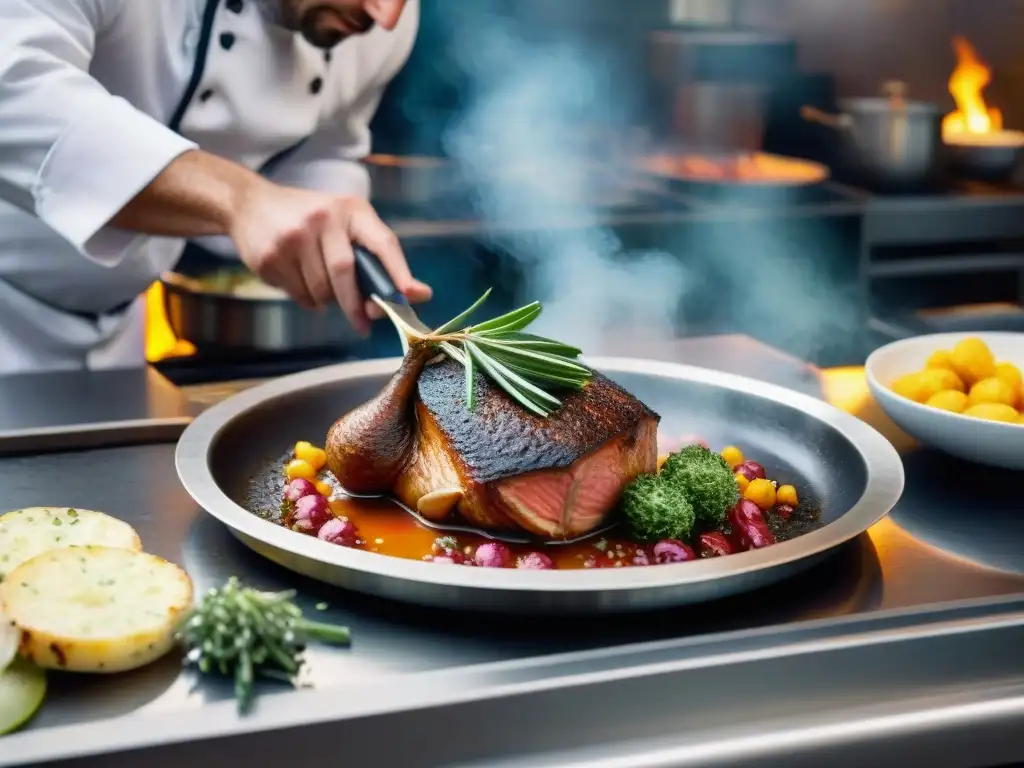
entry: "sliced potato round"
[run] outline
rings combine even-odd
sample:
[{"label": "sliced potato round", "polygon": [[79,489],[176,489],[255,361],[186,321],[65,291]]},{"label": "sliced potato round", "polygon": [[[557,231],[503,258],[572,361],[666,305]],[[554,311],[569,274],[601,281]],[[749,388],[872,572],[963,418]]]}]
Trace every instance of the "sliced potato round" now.
[{"label": "sliced potato round", "polygon": [[138,668],[155,660],[171,650],[176,622],[192,605],[193,591],[191,580],[181,568],[154,555],[121,548],[88,546],[53,549],[21,564],[0,584],[0,603],[21,632],[20,654],[41,667],[83,672],[112,673]]},{"label": "sliced potato round", "polygon": [[23,659],[17,659],[4,670],[0,672],[0,735],[14,731],[29,721],[38,710],[44,699],[47,686],[46,673],[40,668]]},{"label": "sliced potato round", "polygon": [[90,510],[60,507],[32,507],[9,512],[0,516],[0,580],[25,561],[51,549],[72,546],[96,545],[128,549],[137,551],[142,549],[141,541],[135,530],[126,523],[103,513]]}]

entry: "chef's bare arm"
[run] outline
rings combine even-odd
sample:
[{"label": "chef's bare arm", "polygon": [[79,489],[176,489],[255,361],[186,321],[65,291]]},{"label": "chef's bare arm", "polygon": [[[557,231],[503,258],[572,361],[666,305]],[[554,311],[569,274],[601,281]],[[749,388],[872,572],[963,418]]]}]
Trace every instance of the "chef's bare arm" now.
[{"label": "chef's bare arm", "polygon": [[337,299],[357,326],[366,328],[365,310],[352,273],[351,239],[378,251],[399,286],[414,298],[424,298],[430,290],[412,279],[396,241],[365,201],[286,187],[269,182],[239,166],[199,151],[194,144],[109,92],[88,74],[96,31],[105,28],[128,0],[0,0],[0,197],[35,214],[92,260],[112,265],[127,257],[139,233],[184,236],[224,233],[232,236],[244,261],[264,278],[282,287],[301,303],[312,306]]},{"label": "chef's bare arm", "polygon": [[231,162],[205,152],[192,150],[177,157],[111,219],[115,227],[156,235],[185,237],[230,234],[243,261],[266,281],[283,288],[300,303],[312,307],[337,299],[354,323],[365,331],[367,314],[353,274],[352,241],[363,244],[377,254],[385,264],[399,288],[416,301],[430,297],[429,288],[412,278],[397,239],[363,197],[338,195],[280,185]]}]

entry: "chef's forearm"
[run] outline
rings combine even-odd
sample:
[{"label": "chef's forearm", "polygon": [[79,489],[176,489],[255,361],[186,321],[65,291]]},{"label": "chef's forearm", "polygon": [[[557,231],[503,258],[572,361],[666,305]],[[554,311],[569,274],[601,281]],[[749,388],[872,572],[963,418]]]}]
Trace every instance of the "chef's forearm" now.
[{"label": "chef's forearm", "polygon": [[257,174],[241,166],[212,154],[194,149],[178,156],[148,185],[116,214],[110,223],[120,229],[152,235],[185,238],[229,234],[233,219],[255,187],[269,183]]}]

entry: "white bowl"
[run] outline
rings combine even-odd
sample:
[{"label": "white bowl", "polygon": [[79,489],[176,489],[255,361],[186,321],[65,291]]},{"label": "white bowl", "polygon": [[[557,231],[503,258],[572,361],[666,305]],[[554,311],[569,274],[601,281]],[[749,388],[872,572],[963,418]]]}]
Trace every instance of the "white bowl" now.
[{"label": "white bowl", "polygon": [[926,406],[898,395],[890,389],[891,384],[901,376],[921,370],[932,353],[941,349],[951,349],[960,339],[978,337],[985,341],[999,362],[1011,362],[1024,370],[1024,333],[976,332],[935,334],[906,339],[883,346],[869,356],[866,363],[866,374],[871,393],[888,417],[904,431],[922,443],[968,461],[1015,470],[1024,470],[1024,425],[986,421]]}]

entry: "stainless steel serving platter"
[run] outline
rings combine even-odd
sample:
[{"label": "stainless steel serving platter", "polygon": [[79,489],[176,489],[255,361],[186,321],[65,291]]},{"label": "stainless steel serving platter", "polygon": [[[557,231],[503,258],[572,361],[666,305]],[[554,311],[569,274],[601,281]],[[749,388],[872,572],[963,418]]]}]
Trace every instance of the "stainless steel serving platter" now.
[{"label": "stainless steel serving platter", "polygon": [[597,358],[586,361],[622,385],[662,415],[662,434],[701,433],[719,447],[731,442],[767,466],[770,475],[796,484],[803,495],[821,505],[823,528],[766,549],[695,562],[649,567],[563,571],[540,571],[454,567],[392,557],[331,545],[267,522],[243,507],[251,480],[299,439],[322,442],[331,423],[344,412],[371,397],[398,367],[398,359],[341,364],[278,379],[232,397],[202,414],[186,430],[176,448],[176,464],[180,479],[191,496],[252,550],[287,569],[343,588],[386,598],[443,608],[526,613],[586,613],[643,610],[703,602],[762,587],[799,573],[838,547],[860,535],[889,512],[902,494],[904,477],[902,461],[890,443],[867,424],[815,398],[747,378],[684,365],[624,358]]}]

